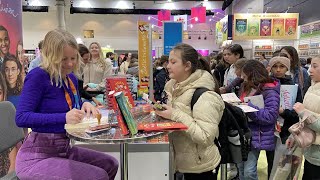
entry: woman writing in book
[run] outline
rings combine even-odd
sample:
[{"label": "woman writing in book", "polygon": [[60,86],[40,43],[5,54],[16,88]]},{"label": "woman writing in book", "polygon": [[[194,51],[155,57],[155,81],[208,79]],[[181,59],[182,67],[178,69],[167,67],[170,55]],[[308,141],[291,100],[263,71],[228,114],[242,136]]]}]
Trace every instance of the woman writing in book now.
[{"label": "woman writing in book", "polygon": [[96,116],[98,110],[88,102],[82,103],[79,96],[77,79],[73,73],[78,73],[80,66],[80,60],[77,43],[75,39],[69,32],[57,29],[47,33],[44,40],[44,46],[42,50],[42,62],[41,66],[34,69],[27,75],[24,86],[22,91],[20,103],[17,109],[16,118],[16,124],[20,127],[33,129],[24,142],[18,153],[16,161],[16,170],[17,176],[21,179],[44,179],[48,180],[59,179],[75,179],[79,180],[90,179],[114,179],[118,168],[118,163],[116,159],[109,155],[91,150],[75,146],[71,147],[69,144],[70,140],[67,136],[64,128],[65,124],[75,124],[80,123],[84,116]]},{"label": "woman writing in book", "polygon": [[[199,56],[197,52],[192,46],[185,44],[180,44],[173,48],[169,56],[169,62],[167,67],[171,80],[166,83],[165,90],[168,95],[167,105],[163,105],[165,111],[155,111],[160,116],[173,121],[180,122],[188,126],[188,130],[184,131],[174,132],[169,135],[170,142],[174,150],[175,167],[176,171],[183,173],[185,180],[212,180],[217,179],[217,171],[221,158],[217,146],[213,143],[215,138],[217,138],[219,133],[218,126],[222,116],[224,108],[224,104],[222,99],[218,93],[218,85],[211,74],[209,64]],[[196,89],[204,87],[210,90],[203,93],[195,104],[191,112],[191,98]]]},{"label": "woman writing in book", "polygon": [[[246,113],[250,119],[249,123],[249,127],[252,132],[252,141],[251,150],[248,155],[248,159],[246,162],[238,163],[239,172],[239,176],[241,180],[258,180],[257,171],[257,163],[260,152],[260,150],[266,150],[267,154],[275,148],[274,128],[277,120],[279,108],[280,98],[279,94],[280,92],[280,83],[276,80],[270,78],[266,69],[263,64],[258,61],[254,60],[248,60],[243,67],[242,70],[241,76],[244,81],[242,84],[240,91],[240,100],[244,102],[244,98],[245,99],[251,96],[262,95],[264,102],[260,104],[264,107],[255,105],[249,101],[248,105],[258,110],[257,112]],[[268,164],[272,164],[273,160],[273,156],[268,160]]]},{"label": "woman writing in book", "polygon": [[[320,173],[318,173],[320,170],[320,118],[319,120],[320,112],[320,105],[319,107],[320,101],[320,56],[315,56],[317,57],[312,58],[311,65],[309,70],[311,78],[313,82],[306,93],[302,104],[300,103],[296,103],[293,108],[298,114],[302,118],[307,118],[306,121],[307,127],[314,131],[316,134],[316,138],[312,145],[304,149],[304,158],[305,156],[304,169],[303,180],[316,180],[320,179]],[[291,148],[295,144],[294,139],[290,136],[287,141],[287,145]]]}]

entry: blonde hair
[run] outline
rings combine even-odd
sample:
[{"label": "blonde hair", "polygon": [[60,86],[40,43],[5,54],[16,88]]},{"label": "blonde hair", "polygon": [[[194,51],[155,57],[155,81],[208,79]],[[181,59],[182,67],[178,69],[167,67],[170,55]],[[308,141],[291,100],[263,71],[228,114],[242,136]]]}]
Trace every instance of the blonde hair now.
[{"label": "blonde hair", "polygon": [[[49,73],[51,82],[53,85],[53,81],[55,81],[57,87],[62,85],[62,77],[61,70],[62,60],[64,55],[63,51],[66,46],[69,46],[77,50],[78,50],[78,45],[76,41],[76,40],[72,34],[64,30],[60,29],[56,29],[47,33],[43,41],[42,56],[42,62],[40,66]],[[79,74],[80,64],[80,54],[78,53],[77,55],[76,64],[74,67],[73,72],[77,75]]]},{"label": "blonde hair", "polygon": [[89,45],[90,56],[92,59],[91,49],[91,47],[94,43],[95,44],[98,46],[99,50],[99,56],[98,63],[103,66],[103,69],[107,68],[106,67],[106,63],[104,59],[104,57],[101,46],[100,45],[98,42],[93,42]]}]

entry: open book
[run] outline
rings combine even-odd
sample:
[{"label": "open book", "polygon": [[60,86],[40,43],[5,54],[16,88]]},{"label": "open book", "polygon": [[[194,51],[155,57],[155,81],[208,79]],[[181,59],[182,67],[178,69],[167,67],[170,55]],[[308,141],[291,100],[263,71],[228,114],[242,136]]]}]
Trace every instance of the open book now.
[{"label": "open book", "polygon": [[[85,117],[80,123],[76,124],[65,124],[65,128],[66,130],[79,129],[88,129],[89,127],[93,127],[98,125],[98,119],[95,117]],[[100,113],[102,116],[100,121],[100,125],[108,124],[109,116],[109,110],[105,109],[99,109]]]}]

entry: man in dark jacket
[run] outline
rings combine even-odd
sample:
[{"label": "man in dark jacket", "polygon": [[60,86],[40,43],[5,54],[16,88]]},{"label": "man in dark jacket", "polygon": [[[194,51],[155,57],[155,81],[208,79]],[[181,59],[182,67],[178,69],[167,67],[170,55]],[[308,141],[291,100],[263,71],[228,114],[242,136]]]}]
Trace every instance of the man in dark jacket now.
[{"label": "man in dark jacket", "polygon": [[154,97],[156,101],[162,101],[162,95],[164,88],[164,87],[166,83],[169,79],[169,75],[167,69],[166,69],[168,62],[168,56],[163,55],[160,59],[160,64],[162,67],[162,68],[157,74],[154,79]]}]

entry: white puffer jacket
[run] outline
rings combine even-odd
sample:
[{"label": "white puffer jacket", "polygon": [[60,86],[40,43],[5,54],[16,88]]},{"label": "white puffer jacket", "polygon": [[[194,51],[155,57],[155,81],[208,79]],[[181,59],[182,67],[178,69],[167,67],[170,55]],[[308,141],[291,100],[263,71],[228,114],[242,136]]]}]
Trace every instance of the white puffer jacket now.
[{"label": "white puffer jacket", "polygon": [[[171,80],[166,84],[165,89],[168,95],[168,101],[167,103],[173,107],[173,112],[171,118],[174,121],[181,122],[189,127],[187,131],[179,131],[171,133],[168,137],[173,148],[174,156],[174,161],[176,170],[183,173],[200,173],[214,170],[218,165],[221,158],[218,149],[214,143],[214,140],[219,134],[218,126],[222,116],[224,108],[224,103],[221,97],[213,91],[216,85],[211,74],[203,70],[198,70],[189,76],[189,78],[184,81],[177,84],[175,80]],[[194,91],[199,87],[204,87],[213,90],[203,93],[195,104],[192,113],[191,108],[191,101]]]}]

